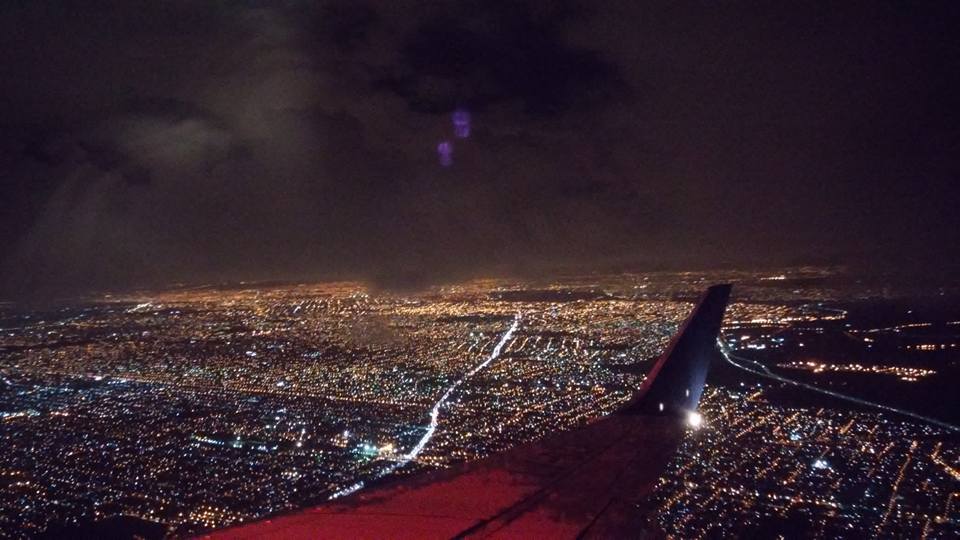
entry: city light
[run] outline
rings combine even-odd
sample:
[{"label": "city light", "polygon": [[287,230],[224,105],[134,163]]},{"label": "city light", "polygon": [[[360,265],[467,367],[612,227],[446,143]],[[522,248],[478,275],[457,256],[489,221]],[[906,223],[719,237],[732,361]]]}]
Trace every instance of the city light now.
[{"label": "city light", "polygon": [[[310,500],[348,496],[388,476],[403,477],[503,452],[513,446],[585,425],[628,402],[688,311],[705,278],[696,274],[587,276],[546,285],[507,280],[483,280],[435,288],[428,293],[373,293],[357,282],[233,289],[205,288],[116,296],[59,313],[7,318],[1,336],[6,362],[0,373],[0,441],[5,447],[0,514],[14,530],[41,530],[55,519],[88,520],[123,514],[165,524],[179,536],[198,536],[207,531],[297,510]],[[754,291],[742,286],[741,298],[758,299],[732,304],[720,341],[725,360],[739,375],[728,386],[713,380],[696,410],[684,411],[678,421],[691,433],[662,479],[656,519],[680,538],[704,537],[713,529],[734,537],[784,508],[800,508],[830,532],[835,524],[869,536],[899,530],[921,533],[907,513],[930,515],[930,537],[949,537],[956,527],[944,515],[960,461],[960,447],[951,441],[954,425],[851,394],[857,388],[829,384],[836,378],[873,378],[907,388],[938,380],[946,369],[911,359],[933,354],[904,347],[932,342],[929,325],[848,328],[840,302],[778,302],[768,281]],[[849,346],[873,346],[877,354],[846,361],[821,356],[832,327]],[[831,400],[809,406],[777,403],[782,387]],[[936,328],[937,343],[952,343],[960,325]],[[656,402],[657,422],[675,421],[666,401]],[[856,518],[836,515],[840,505],[860,504]],[[865,480],[862,471],[872,471],[868,495],[851,487]],[[708,281],[760,279],[738,274],[710,276]],[[847,492],[870,498],[867,504],[844,498]],[[789,357],[797,351],[816,350],[818,357]],[[697,392],[682,387],[675,397],[691,399]],[[796,349],[799,336],[808,348]]]}]

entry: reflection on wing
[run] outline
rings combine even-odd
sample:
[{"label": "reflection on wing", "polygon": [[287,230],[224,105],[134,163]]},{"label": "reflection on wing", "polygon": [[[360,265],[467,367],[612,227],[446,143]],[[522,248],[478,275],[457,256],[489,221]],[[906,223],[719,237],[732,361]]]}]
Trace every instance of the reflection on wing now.
[{"label": "reflection on wing", "polygon": [[409,478],[305,511],[215,533],[215,538],[388,538],[517,537],[584,537],[637,536],[649,529],[643,504],[685,433],[687,416],[695,412],[730,292],[729,284],[710,287],[652,370],[635,398],[621,411],[576,430],[559,433],[494,456],[441,471]]}]

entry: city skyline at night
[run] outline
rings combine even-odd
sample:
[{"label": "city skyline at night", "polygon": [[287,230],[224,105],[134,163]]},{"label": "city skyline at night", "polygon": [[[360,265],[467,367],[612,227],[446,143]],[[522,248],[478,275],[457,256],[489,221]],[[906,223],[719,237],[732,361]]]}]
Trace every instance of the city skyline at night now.
[{"label": "city skyline at night", "polygon": [[960,2],[873,0],[826,4],[537,0],[216,0],[35,0],[0,2],[0,479],[0,538],[396,538],[539,537],[562,538],[956,538],[960,533],[960,58]]}]

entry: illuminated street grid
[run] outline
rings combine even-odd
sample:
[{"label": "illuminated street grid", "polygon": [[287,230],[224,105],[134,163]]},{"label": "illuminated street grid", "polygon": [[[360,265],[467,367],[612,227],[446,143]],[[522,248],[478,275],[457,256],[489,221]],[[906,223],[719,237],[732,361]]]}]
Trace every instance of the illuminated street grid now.
[{"label": "illuminated street grid", "polygon": [[876,413],[782,407],[767,401],[767,388],[758,385],[735,391],[726,388],[707,391],[701,408],[706,425],[689,436],[661,480],[655,496],[656,515],[662,527],[677,538],[875,538],[955,538],[960,530],[960,444],[940,428],[903,421]]},{"label": "illuminated street grid", "polygon": [[[363,482],[480,457],[561,429],[569,429],[615,409],[633,392],[706,282],[746,279],[742,274],[708,276],[685,273],[572,278],[552,285],[483,280],[414,294],[371,293],[354,283],[276,287],[205,288],[98,298],[51,311],[0,315],[0,443],[6,452],[0,468],[0,530],[19,536],[31,536],[52,525],[126,514],[167,525],[171,535],[179,536],[256,519],[316,503]],[[721,472],[771,467],[768,481],[804,484],[778,453],[789,447],[809,463],[810,452],[819,453],[811,412],[780,411],[752,400],[716,394],[707,403],[710,427],[696,434],[699,441],[728,437],[722,461],[691,459],[681,477],[685,478],[707,463],[732,486]],[[797,303],[787,305],[767,302],[768,289],[760,287],[765,303],[733,303],[726,319],[729,328],[836,317],[836,312]],[[745,431],[760,416],[769,427],[806,421],[803,439],[765,449]],[[682,508],[709,508],[717,502],[696,499],[702,492],[684,490],[663,517],[683,538],[702,529],[691,516],[679,521]],[[899,447],[880,446],[884,430],[915,429],[893,422],[869,431],[872,448],[895,461]],[[936,512],[951,516],[945,495],[929,499],[930,531],[937,531]],[[438,427],[410,464],[409,453],[425,436],[435,408]],[[944,467],[957,465],[956,448],[944,444],[937,455]],[[517,317],[520,322],[494,361],[484,365]],[[815,414],[836,423],[855,416]],[[897,504],[885,527],[898,523]],[[933,450],[922,440],[916,452]],[[850,436],[868,433],[851,427]],[[729,416],[715,413],[723,405]]]},{"label": "illuminated street grid", "polygon": [[417,459],[398,474],[483,455],[614,410],[638,385],[638,375],[610,367],[654,357],[691,305],[685,302],[629,300],[571,301],[550,291],[519,301],[490,293],[495,284],[480,282],[467,287],[452,287],[419,297],[369,294],[354,284],[239,290],[206,289],[105,299],[80,307],[30,315],[3,330],[0,442],[7,452],[0,470],[0,529],[34,534],[52,523],[123,514],[170,524],[178,535],[245,521],[319,501],[361,479],[374,478],[418,443],[429,421],[428,412],[451,382],[462,377],[488,355],[519,312],[522,320],[497,361],[463,382],[440,412],[437,433]]}]

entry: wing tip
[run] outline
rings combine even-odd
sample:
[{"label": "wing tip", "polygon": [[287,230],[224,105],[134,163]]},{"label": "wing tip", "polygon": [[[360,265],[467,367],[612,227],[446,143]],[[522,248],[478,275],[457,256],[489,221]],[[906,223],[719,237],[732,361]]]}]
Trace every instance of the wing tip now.
[{"label": "wing tip", "polygon": [[672,339],[662,355],[651,369],[647,377],[635,396],[620,412],[629,413],[672,415],[687,415],[697,407],[721,325],[732,291],[732,283],[723,283],[710,286],[701,295],[696,305]]}]

